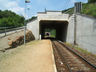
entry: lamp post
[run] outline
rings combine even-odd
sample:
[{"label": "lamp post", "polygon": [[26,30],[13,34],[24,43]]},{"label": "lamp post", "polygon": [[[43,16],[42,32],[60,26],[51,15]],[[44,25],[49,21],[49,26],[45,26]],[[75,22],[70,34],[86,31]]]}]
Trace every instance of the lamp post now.
[{"label": "lamp post", "polygon": [[24,27],[24,44],[26,44],[26,4],[31,2],[29,1],[31,0],[25,0],[25,16]]},{"label": "lamp post", "polygon": [[25,0],[25,3],[30,3],[30,0]]},{"label": "lamp post", "polygon": [[5,24],[5,37],[6,35],[6,22]]}]

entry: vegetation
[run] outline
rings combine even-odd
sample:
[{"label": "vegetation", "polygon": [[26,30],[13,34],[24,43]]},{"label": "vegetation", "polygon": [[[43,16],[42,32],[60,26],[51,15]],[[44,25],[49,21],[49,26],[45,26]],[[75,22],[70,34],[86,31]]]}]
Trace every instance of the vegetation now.
[{"label": "vegetation", "polygon": [[96,2],[96,0],[88,0],[88,3],[92,3]]},{"label": "vegetation", "polygon": [[79,47],[78,45],[74,45],[69,43],[64,43],[70,47],[75,49],[85,54],[90,54],[92,53],[84,49]]},{"label": "vegetation", "polygon": [[62,13],[66,13],[73,14],[74,12],[74,8],[68,8],[70,9],[63,10]]},{"label": "vegetation", "polygon": [[24,17],[22,16],[20,16],[16,14],[13,12],[7,10],[3,11],[0,10],[0,27],[11,27],[11,28],[15,27],[19,27],[24,25]]},{"label": "vegetation", "polygon": [[50,37],[56,37],[56,30],[54,29],[45,29],[45,32],[50,32],[51,36],[50,34]]},{"label": "vegetation", "polygon": [[53,29],[49,32],[51,33],[51,37],[54,37],[55,39],[56,35],[56,31],[57,30]]},{"label": "vegetation", "polygon": [[[89,3],[85,4],[83,4],[83,8],[82,9],[81,14],[84,14],[95,17],[96,19],[96,2],[95,4],[96,0],[89,0]],[[71,9],[64,10],[61,12],[66,13],[73,14],[74,12],[74,8],[69,8]]]},{"label": "vegetation", "polygon": [[84,14],[91,16],[96,17],[96,3],[91,3],[89,4],[85,4],[84,3],[83,8],[81,13]]},{"label": "vegetation", "polygon": [[34,16],[29,19],[25,21],[28,22],[29,22],[36,19],[38,17]]}]

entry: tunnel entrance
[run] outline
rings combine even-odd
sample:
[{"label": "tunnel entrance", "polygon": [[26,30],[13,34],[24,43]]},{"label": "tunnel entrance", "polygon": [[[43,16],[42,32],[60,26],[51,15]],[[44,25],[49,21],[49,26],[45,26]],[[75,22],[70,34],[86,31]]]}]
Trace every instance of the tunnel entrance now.
[{"label": "tunnel entrance", "polygon": [[[46,37],[52,38],[53,37],[54,39],[63,41],[63,42],[66,42],[66,37],[67,37],[67,27],[68,27],[68,21],[48,21],[48,20],[40,21],[40,23],[39,23],[40,25],[39,26],[40,28],[39,29],[40,29],[39,31],[41,32],[39,32],[41,36],[41,39],[45,39]],[[48,34],[49,34],[49,35]],[[48,36],[47,35],[48,35]]]}]

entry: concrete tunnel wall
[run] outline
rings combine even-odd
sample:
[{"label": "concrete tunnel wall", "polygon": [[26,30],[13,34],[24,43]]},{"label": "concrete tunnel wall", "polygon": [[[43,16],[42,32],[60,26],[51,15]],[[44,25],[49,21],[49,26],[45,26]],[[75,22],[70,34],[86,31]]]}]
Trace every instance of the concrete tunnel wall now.
[{"label": "concrete tunnel wall", "polygon": [[58,21],[50,20],[52,21],[48,20],[43,20],[39,22],[39,27],[40,31],[39,29],[40,32],[39,32],[41,36],[42,39],[44,39],[44,37],[45,31],[43,31],[47,28],[51,29],[55,29],[56,31],[56,39],[59,40],[66,42],[67,38],[67,32],[68,22],[66,21]]}]

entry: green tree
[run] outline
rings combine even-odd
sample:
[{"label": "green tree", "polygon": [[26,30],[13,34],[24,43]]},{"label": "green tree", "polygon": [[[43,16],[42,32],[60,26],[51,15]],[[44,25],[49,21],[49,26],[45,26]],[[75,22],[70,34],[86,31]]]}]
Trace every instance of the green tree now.
[{"label": "green tree", "polygon": [[6,24],[6,27],[19,27],[24,25],[24,21],[26,19],[22,16],[20,16],[15,13],[11,11],[5,10],[6,11],[1,11],[0,9],[0,27],[5,27]]},{"label": "green tree", "polygon": [[2,18],[1,20],[0,18],[0,27],[4,27],[8,24],[8,20],[6,18]]},{"label": "green tree", "polygon": [[28,22],[29,22],[36,19],[38,17],[34,16],[29,19],[25,21]]},{"label": "green tree", "polygon": [[88,0],[88,3],[95,3],[96,1],[96,0]]}]

